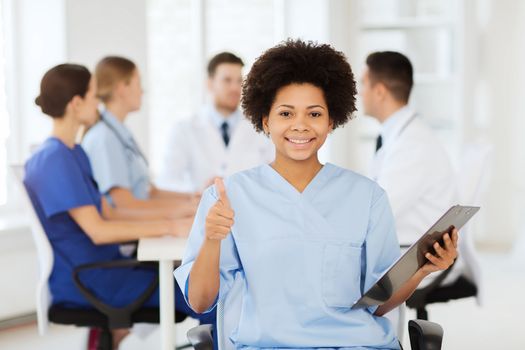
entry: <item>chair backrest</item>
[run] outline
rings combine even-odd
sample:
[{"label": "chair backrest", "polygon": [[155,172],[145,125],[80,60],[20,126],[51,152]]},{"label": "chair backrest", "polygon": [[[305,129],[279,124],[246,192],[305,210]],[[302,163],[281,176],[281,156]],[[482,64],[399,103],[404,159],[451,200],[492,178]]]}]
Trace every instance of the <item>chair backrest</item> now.
[{"label": "chair backrest", "polygon": [[[461,202],[470,205],[481,205],[482,200],[487,190],[490,176],[492,145],[481,143],[466,144],[462,150],[460,166],[458,173],[458,181],[459,193]],[[481,305],[484,299],[484,291],[482,273],[480,266],[479,260],[476,253],[473,235],[476,223],[479,218],[475,218],[462,229],[460,242],[460,251],[463,255],[466,269],[466,277],[470,279],[477,287],[477,302]]]},{"label": "chair backrest", "polygon": [[39,274],[36,292],[36,299],[37,317],[39,334],[43,335],[47,332],[48,324],[47,314],[51,300],[48,284],[48,280],[52,270],[53,264],[53,253],[51,245],[34,208],[24,183],[24,167],[20,165],[12,165],[11,169],[19,188],[23,203],[29,219],[32,236],[36,246],[39,264]]}]

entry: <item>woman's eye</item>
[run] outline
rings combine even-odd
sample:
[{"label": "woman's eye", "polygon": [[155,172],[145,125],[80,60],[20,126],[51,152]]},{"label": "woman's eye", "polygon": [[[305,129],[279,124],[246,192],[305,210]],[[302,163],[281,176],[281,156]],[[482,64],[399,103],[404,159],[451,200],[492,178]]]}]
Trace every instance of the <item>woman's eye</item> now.
[{"label": "woman's eye", "polygon": [[319,112],[312,112],[311,115],[312,117],[316,118],[321,116],[321,113]]},{"label": "woman's eye", "polygon": [[284,111],[280,112],[280,115],[284,117],[290,117],[291,115],[291,113],[287,111]]}]

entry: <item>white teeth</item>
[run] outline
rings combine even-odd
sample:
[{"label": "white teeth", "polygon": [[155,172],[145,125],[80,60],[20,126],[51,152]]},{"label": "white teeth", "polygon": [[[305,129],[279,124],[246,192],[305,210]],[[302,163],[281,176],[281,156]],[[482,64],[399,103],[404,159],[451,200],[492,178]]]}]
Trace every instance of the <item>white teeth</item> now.
[{"label": "white teeth", "polygon": [[298,144],[303,144],[307,143],[311,141],[311,139],[304,140],[303,138],[303,140],[299,139],[288,139],[290,142]]}]

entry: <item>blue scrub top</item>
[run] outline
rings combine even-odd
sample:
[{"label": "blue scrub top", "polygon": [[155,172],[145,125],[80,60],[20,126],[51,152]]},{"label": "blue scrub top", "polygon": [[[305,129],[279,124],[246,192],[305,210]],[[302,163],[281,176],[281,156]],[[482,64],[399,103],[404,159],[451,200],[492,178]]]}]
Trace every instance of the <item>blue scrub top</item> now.
[{"label": "blue scrub top", "polygon": [[82,141],[82,145],[89,157],[93,169],[94,177],[98,184],[101,193],[106,194],[113,188],[120,187],[130,190],[137,199],[148,199],[151,185],[147,161],[144,156],[129,129],[114,116],[108,110],[101,112],[102,119],[89,130]]},{"label": "blue scrub top", "polygon": [[[54,253],[54,263],[49,282],[53,303],[75,306],[90,306],[73,283],[72,274],[74,267],[82,264],[123,259],[117,244],[95,245],[68,213],[71,209],[92,205],[101,213],[101,196],[94,181],[88,158],[81,146],[77,145],[72,149],[68,147],[57,138],[48,138],[27,162],[25,166],[25,177],[24,182],[33,205],[49,239]],[[126,305],[143,290],[155,275],[155,271],[133,269],[118,269],[86,271],[81,274],[82,281],[93,288],[102,300],[115,306]]]},{"label": "blue scrub top", "polygon": [[[268,164],[236,174],[225,180],[227,194],[235,214],[235,221],[230,234],[221,244],[219,300],[225,300],[234,280],[240,275],[244,284],[240,319],[230,337],[237,348],[249,349],[272,348],[382,348],[399,349],[393,326],[386,318],[373,315],[377,307],[351,311],[351,306],[388,268],[400,255],[392,213],[385,192],[374,182],[355,173],[327,163],[301,194]],[[189,274],[205,237],[205,220],[208,212],[218,199],[214,186],[204,192],[196,216],[182,264],[174,273],[180,286],[187,286]]]}]

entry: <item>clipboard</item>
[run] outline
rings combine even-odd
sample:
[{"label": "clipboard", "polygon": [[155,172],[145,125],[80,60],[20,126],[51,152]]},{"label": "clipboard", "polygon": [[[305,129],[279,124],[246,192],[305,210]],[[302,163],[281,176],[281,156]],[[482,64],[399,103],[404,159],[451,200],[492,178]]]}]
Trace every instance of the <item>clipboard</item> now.
[{"label": "clipboard", "polygon": [[428,261],[425,256],[426,252],[434,253],[433,244],[438,241],[442,246],[443,242],[442,235],[447,232],[451,233],[453,228],[460,229],[479,211],[480,207],[456,205],[452,207],[417,241],[390,267],[370,289],[364,293],[362,297],[353,304],[352,309],[359,309],[383,304]]}]

